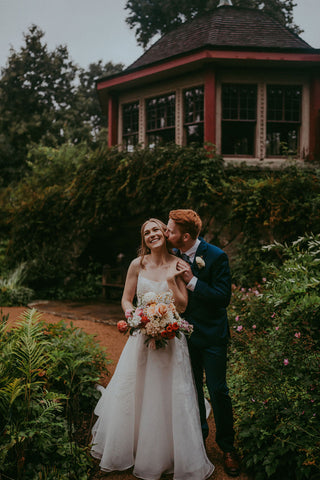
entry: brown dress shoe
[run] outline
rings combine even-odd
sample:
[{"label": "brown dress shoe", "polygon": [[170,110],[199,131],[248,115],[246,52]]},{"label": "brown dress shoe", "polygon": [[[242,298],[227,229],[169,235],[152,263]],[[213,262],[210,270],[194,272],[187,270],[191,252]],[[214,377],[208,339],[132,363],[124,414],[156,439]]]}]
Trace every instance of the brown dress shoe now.
[{"label": "brown dress shoe", "polygon": [[239,475],[240,473],[240,463],[237,454],[234,452],[224,452],[223,459],[224,469],[227,474],[234,477]]}]

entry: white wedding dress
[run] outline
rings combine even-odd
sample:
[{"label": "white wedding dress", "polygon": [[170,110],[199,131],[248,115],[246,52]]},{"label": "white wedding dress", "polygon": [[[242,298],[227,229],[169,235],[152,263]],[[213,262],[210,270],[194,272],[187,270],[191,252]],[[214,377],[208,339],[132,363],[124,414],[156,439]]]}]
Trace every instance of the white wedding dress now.
[{"label": "white wedding dress", "polygon": [[[186,339],[182,334],[181,340],[176,338],[168,341],[167,347],[153,350],[144,345],[145,337],[139,333],[128,338],[111,381],[103,392],[94,412],[98,418],[92,430],[92,445],[91,454],[100,460],[100,468],[104,471],[122,471],[134,466],[133,474],[140,479],[149,480],[158,480],[163,473],[173,473],[174,480],[205,480],[213,473],[214,467],[207,457],[203,442],[198,409],[197,396],[194,384]],[[167,281],[153,281],[144,277],[140,274],[138,278],[137,297],[151,291],[158,294],[168,291]]]}]

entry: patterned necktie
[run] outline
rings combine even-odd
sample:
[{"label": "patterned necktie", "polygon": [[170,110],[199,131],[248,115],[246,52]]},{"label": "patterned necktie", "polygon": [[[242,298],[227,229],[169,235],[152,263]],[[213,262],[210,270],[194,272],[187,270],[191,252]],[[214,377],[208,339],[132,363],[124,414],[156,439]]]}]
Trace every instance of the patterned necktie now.
[{"label": "patterned necktie", "polygon": [[189,256],[184,253],[181,253],[180,257],[190,265],[192,265],[192,263]]}]

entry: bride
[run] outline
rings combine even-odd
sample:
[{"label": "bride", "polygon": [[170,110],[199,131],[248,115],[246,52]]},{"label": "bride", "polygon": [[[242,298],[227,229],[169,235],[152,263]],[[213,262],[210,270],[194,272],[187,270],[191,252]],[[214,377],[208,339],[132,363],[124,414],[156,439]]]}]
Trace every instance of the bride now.
[{"label": "bride", "polygon": [[[210,477],[214,469],[206,454],[202,436],[196,392],[192,375],[187,344],[185,337],[170,339],[164,348],[152,349],[145,345],[145,336],[140,333],[129,336],[113,376],[94,410],[98,418],[92,430],[92,443],[91,454],[100,460],[100,469],[106,472],[127,470],[134,465],[133,475],[143,480],[157,480],[165,473],[173,474],[174,480],[204,480]],[[178,259],[169,253],[166,245],[165,224],[156,219],[150,219],[141,226],[141,245],[139,257],[133,260],[129,266],[121,304],[124,311],[132,309],[135,295],[139,298],[150,291],[160,295],[171,290],[177,311],[182,313],[187,305],[187,290],[181,276],[183,270],[177,271],[176,266]]]}]

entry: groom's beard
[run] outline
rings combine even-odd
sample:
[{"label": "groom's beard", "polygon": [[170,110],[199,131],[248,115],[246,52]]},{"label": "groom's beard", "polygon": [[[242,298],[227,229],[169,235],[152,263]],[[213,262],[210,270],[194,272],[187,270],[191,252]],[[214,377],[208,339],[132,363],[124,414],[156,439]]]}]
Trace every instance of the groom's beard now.
[{"label": "groom's beard", "polygon": [[172,249],[174,248],[179,249],[183,246],[183,242],[181,241],[175,242],[175,244],[171,243],[168,238],[167,240],[167,245],[168,249]]}]

